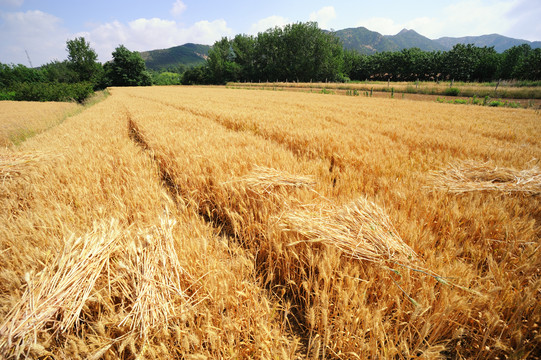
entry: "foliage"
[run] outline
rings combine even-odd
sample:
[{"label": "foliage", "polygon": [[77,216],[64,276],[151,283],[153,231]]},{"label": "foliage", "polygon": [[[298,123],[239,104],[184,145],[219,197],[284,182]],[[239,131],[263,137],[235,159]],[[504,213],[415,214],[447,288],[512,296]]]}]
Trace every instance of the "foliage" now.
[{"label": "foliage", "polygon": [[0,88],[9,88],[18,83],[25,82],[41,82],[45,81],[44,73],[38,69],[28,68],[25,66],[20,64],[18,65],[9,65],[0,63]]},{"label": "foliage", "polygon": [[289,24],[282,28],[276,27],[260,33],[255,37],[247,35],[238,35],[232,40],[223,38],[215,43],[209,52],[205,70],[199,69],[187,74],[186,79],[194,79],[194,75],[207,74],[206,82],[224,84],[229,81],[266,81],[270,79],[280,81],[342,81],[347,79],[343,72],[343,50],[340,41],[332,34],[319,29],[316,22]]},{"label": "foliage", "polygon": [[207,66],[201,65],[192,68],[186,71],[183,75],[181,79],[181,84],[184,85],[207,84],[210,82],[209,77],[209,71]]},{"label": "foliage", "polygon": [[78,81],[79,76],[73,69],[70,65],[69,61],[66,60],[61,62],[56,60],[41,67],[41,70],[47,82],[74,83]]},{"label": "foliage", "polygon": [[81,103],[94,92],[92,83],[88,82],[81,82],[72,84],[64,83],[39,83],[41,82],[29,83],[25,82],[16,84],[13,88],[14,94],[14,100],[23,101],[76,101]]},{"label": "foliage", "polygon": [[500,107],[505,106],[505,102],[504,102],[500,100],[493,100],[488,103],[488,106],[493,107]]},{"label": "foliage", "polygon": [[15,95],[16,95],[15,91],[4,91],[0,90],[0,101],[5,100],[15,100]]},{"label": "foliage", "polygon": [[352,50],[345,50],[340,41],[333,33],[326,32],[318,28],[317,23],[307,22],[272,28],[255,36],[237,35],[232,39],[223,38],[215,43],[209,51],[208,61],[200,68],[189,73],[183,83],[210,83],[223,84],[229,81],[244,82],[306,82],[319,81],[348,82],[352,80],[421,81],[435,81],[446,80],[470,82],[475,81],[485,82],[500,79],[540,80],[541,74],[541,49],[532,50],[529,45],[516,46],[501,54],[497,53],[494,47],[478,47],[471,44],[458,44],[448,51],[424,51],[417,48],[378,52],[368,55]]},{"label": "foliage", "polygon": [[[116,48],[113,54],[113,60],[104,66],[97,62],[97,55],[83,36],[66,42],[66,49],[68,53],[68,59],[63,61],[54,61],[39,68],[28,68],[23,65],[14,65],[0,64],[0,100],[52,101],[76,101],[80,103],[90,96],[95,90],[99,90],[111,85],[116,86],[128,86],[151,85],[151,78],[139,53],[130,51],[122,45]],[[156,76],[156,83],[163,84],[180,84],[179,74],[166,73]]]},{"label": "foliage", "polygon": [[68,60],[51,62],[39,68],[28,68],[22,64],[14,65],[0,64],[0,99],[36,101],[73,101],[82,102],[96,90],[104,88],[103,69],[101,64],[97,62],[97,55],[84,38],[82,37],[67,41]]},{"label": "foliage", "polygon": [[75,39],[67,41],[66,46],[68,53],[68,67],[77,74],[77,81],[90,81],[97,82],[99,77],[102,75],[102,66],[97,61],[97,54],[90,46],[83,36]]},{"label": "foliage", "polygon": [[180,85],[181,83],[181,75],[171,72],[163,72],[159,73],[152,73],[152,84],[155,85]]},{"label": "foliage", "polygon": [[112,54],[113,60],[104,65],[105,73],[109,86],[146,86],[151,85],[151,77],[147,70],[144,62],[141,56],[138,52],[129,50],[123,45],[119,45]]},{"label": "foliage", "polygon": [[461,91],[457,88],[452,87],[445,90],[445,95],[450,96],[458,96],[460,92]]}]

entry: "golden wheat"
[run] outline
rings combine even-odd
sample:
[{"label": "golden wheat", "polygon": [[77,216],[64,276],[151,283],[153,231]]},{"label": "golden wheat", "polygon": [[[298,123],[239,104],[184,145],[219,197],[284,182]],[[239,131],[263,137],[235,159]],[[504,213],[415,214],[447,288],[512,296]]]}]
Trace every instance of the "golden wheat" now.
[{"label": "golden wheat", "polygon": [[[76,358],[171,358],[415,358],[536,358],[541,341],[538,331],[541,315],[539,288],[540,196],[525,196],[476,191],[458,194],[433,190],[434,172],[453,164],[485,164],[476,174],[493,183],[494,169],[506,169],[506,181],[514,169],[530,169],[541,154],[540,129],[537,114],[529,110],[483,108],[356,97],[332,97],[319,94],[249,91],[202,87],[111,88],[111,97],[9,152],[10,159],[24,159],[25,154],[50,154],[36,161],[18,163],[12,176],[1,183],[0,312],[2,356],[53,356]],[[78,263],[73,262],[84,252],[100,255]],[[96,253],[102,240],[118,244]],[[41,274],[39,282],[26,274]],[[62,300],[50,295],[64,293]]]},{"label": "golden wheat", "polygon": [[76,112],[81,106],[74,103],[51,102],[45,103],[28,102],[0,101],[0,147],[16,144],[23,141],[27,137],[43,131],[59,123],[66,117]]}]

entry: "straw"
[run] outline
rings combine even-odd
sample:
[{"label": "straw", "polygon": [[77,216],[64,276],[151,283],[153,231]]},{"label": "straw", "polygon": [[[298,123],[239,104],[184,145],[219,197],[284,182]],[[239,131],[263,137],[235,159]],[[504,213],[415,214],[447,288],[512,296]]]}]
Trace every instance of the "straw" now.
[{"label": "straw", "polygon": [[355,259],[379,263],[390,261],[397,263],[408,264],[417,257],[415,253],[400,237],[385,212],[375,204],[364,198],[360,198],[351,203],[341,207],[330,204],[323,206],[306,206],[298,210],[283,214],[279,223],[284,231],[297,234],[302,240],[289,244],[294,245],[301,242],[312,243],[320,242],[340,249],[345,255]]},{"label": "straw", "polygon": [[530,169],[520,170],[509,168],[495,166],[489,162],[477,162],[469,160],[449,165],[446,169],[435,171],[430,174],[431,180],[435,189],[446,190],[453,193],[462,193],[478,191],[512,193],[522,193],[530,195],[537,195],[541,193],[541,171],[535,166]]},{"label": "straw", "polygon": [[119,248],[122,235],[117,223],[114,219],[108,226],[101,226],[82,237],[77,238],[73,236],[67,239],[63,252],[59,256],[56,262],[46,267],[36,277],[26,273],[26,279],[28,286],[20,301],[8,315],[5,321],[0,327],[0,350],[3,354],[7,349],[12,348],[17,352],[26,347],[30,341],[30,336],[34,334],[33,344],[36,342],[35,334],[51,324],[54,331],[65,331],[78,325],[79,317],[85,303],[88,299],[102,271],[109,261],[110,255]]},{"label": "straw", "polygon": [[279,189],[293,190],[303,188],[313,188],[315,181],[311,176],[301,176],[292,174],[272,168],[257,166],[255,166],[253,171],[247,175],[237,180],[237,181],[242,182],[248,187],[257,192],[269,194]]}]

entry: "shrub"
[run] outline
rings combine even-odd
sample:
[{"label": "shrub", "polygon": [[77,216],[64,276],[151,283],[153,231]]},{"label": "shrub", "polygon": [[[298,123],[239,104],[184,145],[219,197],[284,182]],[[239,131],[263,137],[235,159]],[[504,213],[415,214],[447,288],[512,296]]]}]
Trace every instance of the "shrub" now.
[{"label": "shrub", "polygon": [[506,103],[506,106],[512,108],[518,108],[522,107],[520,103],[514,102],[510,102]]},{"label": "shrub", "polygon": [[93,93],[93,84],[89,82],[82,82],[73,84],[61,83],[21,83],[17,84],[13,87],[14,95],[14,100],[25,101],[76,101],[81,103]]},{"label": "shrub", "polygon": [[461,91],[457,88],[454,88],[452,87],[445,90],[445,95],[450,96],[458,96],[460,92]]},{"label": "shrub", "polygon": [[14,100],[15,98],[15,93],[14,91],[0,90],[0,101],[5,100]]},{"label": "shrub", "polygon": [[501,107],[505,105],[505,103],[499,100],[495,100],[490,102],[489,101],[488,106],[495,107]]},{"label": "shrub", "polygon": [[152,81],[153,85],[180,85],[181,83],[180,78],[181,80],[181,75],[177,74],[178,73],[167,72],[163,72],[153,76]]}]

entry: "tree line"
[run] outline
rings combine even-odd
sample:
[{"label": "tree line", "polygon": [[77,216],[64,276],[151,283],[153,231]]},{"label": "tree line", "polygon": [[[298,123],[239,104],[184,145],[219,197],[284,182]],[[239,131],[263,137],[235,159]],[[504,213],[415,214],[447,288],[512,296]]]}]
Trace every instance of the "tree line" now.
[{"label": "tree line", "polygon": [[244,35],[236,35],[233,39],[224,38],[214,43],[205,64],[188,70],[183,74],[182,84],[223,84],[227,82],[263,82],[274,81],[321,82],[325,81],[340,82],[351,80],[428,81],[448,80],[485,82],[495,80],[524,80],[537,81],[541,80],[541,48],[533,49],[527,44],[515,46],[502,53],[495,52],[494,47],[478,47],[471,44],[457,44],[449,51],[423,51],[417,48],[406,49],[396,52],[382,52],[371,55],[364,55],[352,50],[344,50],[340,40],[332,33],[319,29],[316,22],[288,24],[284,28],[276,27],[260,33],[256,36]]},{"label": "tree line", "polygon": [[340,40],[331,32],[323,31],[314,21],[272,28],[255,36],[237,34],[233,39],[224,38],[214,43],[204,64],[190,69],[180,66],[161,73],[147,71],[144,61],[139,53],[120,45],[112,52],[112,60],[103,65],[97,61],[97,55],[83,36],[66,42],[67,60],[52,62],[38,68],[29,68],[23,65],[9,65],[0,63],[0,100],[66,101],[73,100],[82,102],[95,91],[111,86],[144,86],[154,84],[224,84],[228,82],[272,82],[276,81],[305,82],[343,82],[352,80],[421,81],[450,80],[472,82],[484,82],[496,80],[518,80],[541,81],[541,48],[533,49],[527,44],[515,46],[499,54],[492,47],[477,47],[471,44],[457,44],[449,51],[423,51],[417,48],[406,49],[396,52],[382,52],[371,55],[364,55],[352,50],[345,50]]},{"label": "tree line", "polygon": [[91,95],[94,91],[104,89],[109,86],[132,86],[151,85],[151,75],[146,69],[145,63],[138,52],[128,50],[125,46],[120,45],[112,53],[112,60],[102,65],[97,60],[97,54],[83,36],[66,42],[67,60],[51,62],[39,68],[29,68],[23,65],[4,64],[0,63],[0,100],[56,101],[74,101],[82,102]]}]

